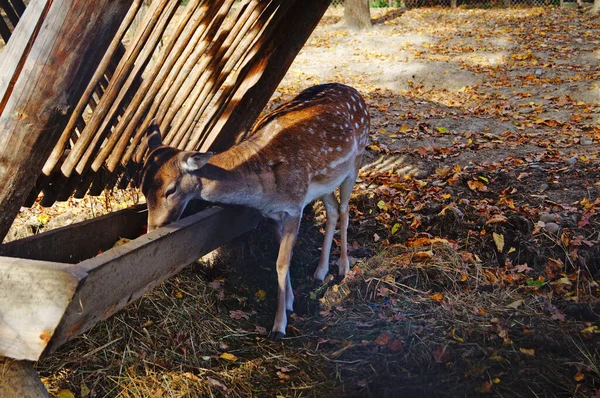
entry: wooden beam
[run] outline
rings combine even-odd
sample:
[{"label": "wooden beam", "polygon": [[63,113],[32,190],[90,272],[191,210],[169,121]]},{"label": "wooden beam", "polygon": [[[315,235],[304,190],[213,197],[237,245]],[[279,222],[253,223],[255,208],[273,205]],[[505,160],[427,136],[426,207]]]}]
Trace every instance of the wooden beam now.
[{"label": "wooden beam", "polygon": [[[93,101],[93,96],[94,91],[98,90],[98,84],[104,77],[114,56],[123,45],[122,40],[131,23],[137,14],[141,4],[141,0],[133,0],[133,3],[115,35],[90,81],[73,112],[67,125],[61,135],[50,156],[43,167],[43,173],[49,176],[61,158],[72,134],[76,126],[82,131],[85,127],[85,123],[81,126],[77,125],[87,105]],[[98,93],[99,98],[102,93]]]},{"label": "wooden beam", "polygon": [[4,41],[7,44],[11,35],[11,31],[8,26],[3,17],[1,15],[0,18],[0,36]]},{"label": "wooden beam", "polygon": [[11,4],[16,12],[21,18],[23,14],[26,9],[26,6],[22,0],[10,0]]},{"label": "wooden beam", "polygon": [[144,225],[147,221],[147,212],[144,205],[129,209],[126,209],[95,218],[52,230],[41,234],[28,237],[0,245],[0,256],[74,264],[97,255],[99,251],[108,251],[119,238],[135,239],[142,234]]},{"label": "wooden beam", "polygon": [[13,27],[16,27],[19,21],[19,16],[13,8],[13,7],[9,2],[8,0],[0,0],[0,6],[5,12]]},{"label": "wooden beam", "polygon": [[[133,0],[65,0],[51,2],[45,19],[20,71],[0,116],[0,214],[0,240],[4,238],[22,204],[35,183],[47,158],[67,123],[72,111],[87,85]],[[29,37],[25,37],[17,44],[20,49],[29,45]],[[9,42],[16,40],[14,35]]]},{"label": "wooden beam", "polygon": [[14,85],[22,69],[26,59],[44,21],[51,4],[49,0],[34,0],[26,10],[20,23],[9,36],[14,38],[9,41],[6,38],[7,45],[0,56],[0,114],[1,114],[14,88]]},{"label": "wooden beam", "polygon": [[79,266],[49,262],[29,260],[6,257],[0,257],[0,355],[15,359],[37,360],[50,340],[65,311],[71,300],[79,283],[86,276]]},{"label": "wooden beam", "polygon": [[179,272],[182,268],[234,238],[254,228],[261,217],[256,211],[242,208],[211,208],[149,233],[135,240],[110,250],[76,265],[89,275],[80,285],[45,352],[50,352],[69,340],[87,330],[100,321],[107,318],[157,285],[170,276]]},{"label": "wooden beam", "polygon": [[49,398],[49,395],[45,387],[39,378],[37,373],[33,368],[31,362],[27,361],[17,361],[12,359],[0,357],[0,397],[24,397]]}]

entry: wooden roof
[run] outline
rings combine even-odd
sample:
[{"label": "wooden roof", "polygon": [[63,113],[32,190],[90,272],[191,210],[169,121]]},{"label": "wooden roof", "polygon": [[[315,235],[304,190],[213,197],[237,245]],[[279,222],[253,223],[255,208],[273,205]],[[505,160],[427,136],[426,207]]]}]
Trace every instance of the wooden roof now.
[{"label": "wooden roof", "polygon": [[[180,0],[154,0],[150,3],[140,0],[128,0],[131,4],[116,32],[104,46],[105,51],[86,85],[86,89],[68,113],[65,126],[44,163],[23,205],[31,205],[42,192],[42,205],[49,206],[57,200],[66,200],[71,196],[98,195],[107,187],[127,185],[135,175],[144,149],[140,144],[143,132],[153,118],[158,120],[167,144],[187,150],[221,150],[232,144],[240,134],[248,130],[274,91],[295,57],[327,8],[329,0],[256,0],[236,1],[190,0],[183,7]],[[11,21],[0,18],[0,36],[8,40],[7,46],[0,54],[0,67],[11,62],[10,55],[19,54],[26,60],[27,51],[13,51],[22,44],[16,42],[42,40],[36,35],[53,2],[48,0],[32,0],[25,9],[22,0],[11,0],[1,4]],[[0,76],[0,116],[11,94],[9,84],[2,86],[2,79],[13,81],[26,72],[15,66],[9,76]],[[12,25],[16,25],[12,38],[8,38],[12,29]],[[17,24],[14,19],[20,17],[23,21]]]}]

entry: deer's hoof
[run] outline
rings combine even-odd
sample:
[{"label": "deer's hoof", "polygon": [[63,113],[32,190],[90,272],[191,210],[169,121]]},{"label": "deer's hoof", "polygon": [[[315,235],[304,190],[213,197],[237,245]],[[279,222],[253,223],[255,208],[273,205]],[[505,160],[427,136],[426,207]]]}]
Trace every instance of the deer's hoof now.
[{"label": "deer's hoof", "polygon": [[313,288],[317,288],[321,286],[322,286],[324,281],[319,279],[314,279],[313,286]]},{"label": "deer's hoof", "polygon": [[277,332],[273,331],[271,333],[271,339],[274,341],[281,341],[285,335],[285,334],[281,332]]}]

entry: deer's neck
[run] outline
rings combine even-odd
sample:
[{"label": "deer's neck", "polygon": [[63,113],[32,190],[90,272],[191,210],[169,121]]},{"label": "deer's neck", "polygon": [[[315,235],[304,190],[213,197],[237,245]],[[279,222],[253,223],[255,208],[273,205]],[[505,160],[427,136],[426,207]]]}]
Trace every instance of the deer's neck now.
[{"label": "deer's neck", "polygon": [[199,181],[201,188],[201,198],[208,201],[227,204],[253,206],[263,198],[266,185],[265,180],[269,178],[262,167],[256,152],[250,145],[242,143],[222,153],[214,155],[209,162],[199,171]]}]

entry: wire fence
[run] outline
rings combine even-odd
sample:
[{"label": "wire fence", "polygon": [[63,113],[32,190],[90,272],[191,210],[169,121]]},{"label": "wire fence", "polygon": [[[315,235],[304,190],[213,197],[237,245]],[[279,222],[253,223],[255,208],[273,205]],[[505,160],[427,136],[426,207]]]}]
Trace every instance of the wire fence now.
[{"label": "wire fence", "polygon": [[[516,6],[529,6],[533,7],[544,6],[556,6],[563,5],[563,3],[573,2],[576,0],[369,0],[371,8],[409,8],[432,7],[436,6],[447,7],[485,8],[496,8]],[[343,7],[346,0],[332,0],[331,5],[334,7]]]}]

